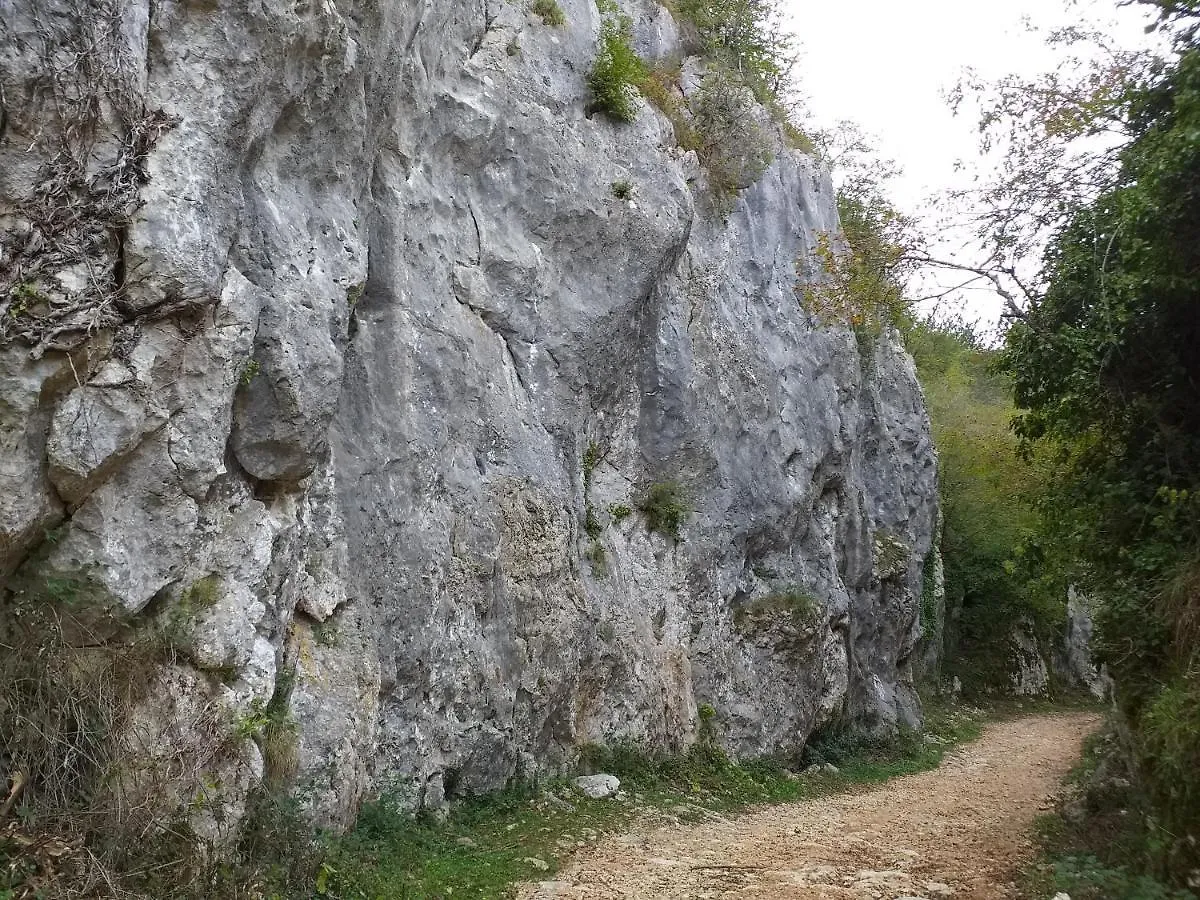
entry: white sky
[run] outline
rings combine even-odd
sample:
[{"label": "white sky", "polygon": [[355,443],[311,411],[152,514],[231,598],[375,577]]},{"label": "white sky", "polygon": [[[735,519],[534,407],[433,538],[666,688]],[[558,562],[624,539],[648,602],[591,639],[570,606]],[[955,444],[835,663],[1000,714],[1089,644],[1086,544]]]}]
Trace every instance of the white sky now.
[{"label": "white sky", "polygon": [[[1133,47],[1147,43],[1143,27],[1150,20],[1145,8],[1117,9],[1117,0],[1081,0],[1068,9],[1064,0],[845,0],[781,0],[803,52],[796,74],[814,126],[826,129],[840,120],[851,119],[876,138],[881,157],[894,159],[904,171],[888,193],[905,212],[930,212],[930,200],[955,187],[966,187],[969,175],[954,171],[959,160],[978,166],[976,122],[971,114],[954,117],[943,97],[968,66],[991,79],[1013,72],[1031,75],[1054,68],[1056,55],[1022,24],[1024,19],[1045,28],[1084,22],[1084,18]],[[995,323],[1001,300],[989,292],[967,294],[967,316]]]}]

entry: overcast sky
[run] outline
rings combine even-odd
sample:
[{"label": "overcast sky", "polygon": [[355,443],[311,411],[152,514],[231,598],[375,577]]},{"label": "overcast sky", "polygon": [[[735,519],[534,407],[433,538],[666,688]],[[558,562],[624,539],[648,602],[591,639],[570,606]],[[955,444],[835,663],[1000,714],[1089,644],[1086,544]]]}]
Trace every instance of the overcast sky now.
[{"label": "overcast sky", "polygon": [[[992,79],[1014,71],[1032,75],[1055,67],[1057,57],[1023,24],[1023,19],[1045,28],[1079,23],[1085,18],[1134,47],[1144,43],[1145,8],[1118,10],[1115,0],[1082,0],[1068,8],[1066,0],[825,0],[781,0],[803,49],[797,77],[815,127],[828,128],[841,119],[854,120],[877,139],[882,157],[894,159],[904,171],[889,193],[901,208],[912,212],[929,209],[929,200],[956,186],[965,186],[966,175],[955,171],[957,161],[976,164],[977,134],[972,116],[953,116],[943,97],[967,66]],[[1001,303],[994,295],[976,292],[969,295],[970,315],[994,323]]]}]

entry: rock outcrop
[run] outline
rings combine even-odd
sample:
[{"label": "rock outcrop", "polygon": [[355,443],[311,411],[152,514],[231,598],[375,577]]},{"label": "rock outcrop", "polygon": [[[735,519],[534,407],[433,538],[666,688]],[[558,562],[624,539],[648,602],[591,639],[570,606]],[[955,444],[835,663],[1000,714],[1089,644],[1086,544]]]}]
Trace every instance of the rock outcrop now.
[{"label": "rock outcrop", "polygon": [[[796,287],[820,235],[838,229],[832,183],[811,158],[785,148],[725,214],[713,208],[695,154],[677,148],[668,120],[647,105],[631,126],[588,115],[585,78],[600,18],[591,2],[567,0],[565,28],[547,27],[520,3],[228,2],[198,4],[158,0],[17,0],[0,8],[6,55],[0,62],[0,286],[5,305],[0,374],[0,573],[28,586],[5,600],[10,609],[48,578],[101,591],[138,623],[169,623],[177,644],[143,720],[220,707],[238,724],[284,703],[299,735],[294,781],[319,820],[347,824],[364,794],[385,787],[423,805],[573,762],[579,744],[623,737],[679,749],[695,738],[703,705],[716,738],[738,756],[798,749],[813,730],[840,717],[876,733],[920,720],[910,663],[918,639],[922,570],[936,522],[936,459],[912,362],[893,340],[820,325],[800,304]],[[680,53],[676,25],[657,3],[630,7],[643,56]],[[239,728],[238,766],[222,783],[241,787],[264,770],[249,727]],[[665,498],[679,507],[679,537],[649,530],[646,510]],[[160,742],[190,732],[162,726]]]}]

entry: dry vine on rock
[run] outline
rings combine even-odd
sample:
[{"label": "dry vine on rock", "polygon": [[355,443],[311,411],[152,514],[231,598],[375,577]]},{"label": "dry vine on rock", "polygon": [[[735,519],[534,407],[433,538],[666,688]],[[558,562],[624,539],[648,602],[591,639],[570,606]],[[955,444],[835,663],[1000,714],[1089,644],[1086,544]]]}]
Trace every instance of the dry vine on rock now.
[{"label": "dry vine on rock", "polygon": [[34,135],[29,151],[45,159],[31,192],[0,212],[13,222],[0,237],[0,346],[19,340],[32,346],[35,359],[50,349],[68,349],[92,332],[153,313],[130,309],[126,304],[122,253],[123,233],[138,205],[140,188],[148,179],[144,163],[161,135],[175,123],[163,111],[147,109],[137,84],[136,65],[123,34],[117,0],[71,0],[55,15],[34,9],[34,40],[14,39],[15,56],[35,60],[37,74],[28,82],[26,105],[50,112],[49,121]]}]

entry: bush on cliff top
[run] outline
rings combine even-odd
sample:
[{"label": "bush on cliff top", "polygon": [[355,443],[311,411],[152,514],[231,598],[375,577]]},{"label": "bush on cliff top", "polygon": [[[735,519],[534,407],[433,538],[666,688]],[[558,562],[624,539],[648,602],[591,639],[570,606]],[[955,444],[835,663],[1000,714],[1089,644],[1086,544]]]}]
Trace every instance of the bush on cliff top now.
[{"label": "bush on cliff top", "polygon": [[637,87],[646,75],[646,68],[632,47],[632,23],[628,16],[620,12],[613,0],[599,0],[597,5],[602,17],[598,52],[586,79],[592,94],[591,110],[601,112],[618,121],[628,123],[634,121],[637,114],[636,99],[638,95]]}]

